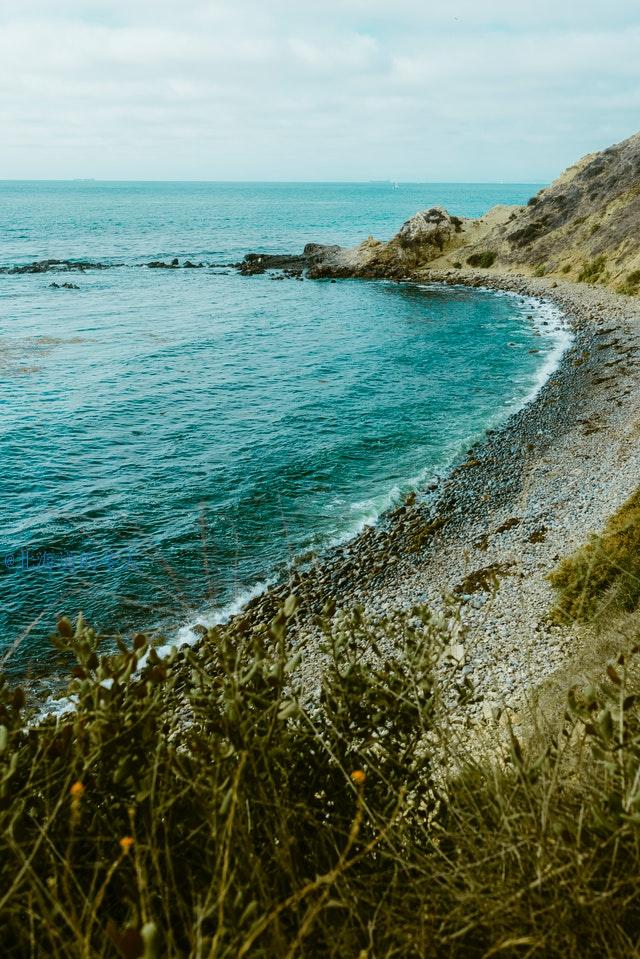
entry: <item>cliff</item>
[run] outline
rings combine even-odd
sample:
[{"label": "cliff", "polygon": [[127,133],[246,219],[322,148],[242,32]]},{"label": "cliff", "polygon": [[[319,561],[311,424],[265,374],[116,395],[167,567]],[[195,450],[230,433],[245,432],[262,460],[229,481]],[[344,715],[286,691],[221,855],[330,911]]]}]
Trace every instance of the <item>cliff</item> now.
[{"label": "cliff", "polygon": [[546,275],[600,285],[631,295],[640,293],[640,133],[621,143],[582,159],[521,207],[497,206],[478,220],[459,218],[438,207],[421,212],[412,217],[388,243],[369,238],[357,247],[348,250],[332,248],[311,267],[310,276],[347,276],[404,278],[459,270],[468,266],[502,274],[513,272],[536,276]]}]

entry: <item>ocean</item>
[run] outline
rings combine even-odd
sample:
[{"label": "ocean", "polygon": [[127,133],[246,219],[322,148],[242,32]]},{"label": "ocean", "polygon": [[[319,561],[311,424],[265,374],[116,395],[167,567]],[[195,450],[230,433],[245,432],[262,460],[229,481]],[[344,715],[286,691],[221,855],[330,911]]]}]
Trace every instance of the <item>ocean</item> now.
[{"label": "ocean", "polygon": [[[370,234],[386,240],[418,209],[441,204],[457,215],[478,216],[497,203],[524,203],[541,184],[322,184],[112,183],[84,182],[0,182],[0,267],[49,258],[91,260],[118,267],[70,274],[0,274],[0,651],[10,651],[9,668],[33,676],[46,676],[53,662],[49,637],[58,615],[78,612],[108,636],[146,630],[158,637],[188,637],[190,625],[219,620],[301,557],[309,557],[353,535],[407,494],[448,469],[468,446],[531,397],[556,363],[566,341],[554,309],[531,299],[479,290],[357,281],[273,281],[269,275],[244,277],[227,268],[153,270],[138,265],[156,259],[228,264],[250,251],[299,252],[306,242],[356,243]],[[79,289],[53,288],[67,280]]]}]

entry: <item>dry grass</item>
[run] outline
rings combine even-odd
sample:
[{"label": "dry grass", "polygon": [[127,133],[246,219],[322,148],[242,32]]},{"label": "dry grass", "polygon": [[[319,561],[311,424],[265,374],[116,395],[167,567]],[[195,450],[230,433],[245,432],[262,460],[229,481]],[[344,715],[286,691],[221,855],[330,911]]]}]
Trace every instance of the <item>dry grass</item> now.
[{"label": "dry grass", "polygon": [[640,722],[623,660],[595,688],[571,693],[562,728],[542,748],[524,747],[511,734],[506,752],[492,761],[457,757],[458,774],[444,777],[436,759],[448,745],[439,731],[435,665],[451,636],[423,609],[371,624],[357,612],[325,627],[327,668],[313,701],[295,685],[296,663],[304,653],[289,636],[297,602],[292,598],[271,624],[246,632],[230,627],[211,630],[197,656],[189,649],[161,663],[141,635],[115,655],[101,655],[99,638],[82,622],[61,621],[55,644],[78,659],[70,689],[77,710],[57,720],[26,722],[23,692],[0,688],[0,781],[1,785],[0,932],[4,956],[97,957],[421,957],[559,956],[564,959],[637,955],[640,939]]},{"label": "dry grass", "polygon": [[620,613],[633,611],[640,601],[640,488],[611,518],[601,535],[592,537],[586,545],[564,560],[549,578],[559,595],[552,615],[557,622],[590,622]]}]

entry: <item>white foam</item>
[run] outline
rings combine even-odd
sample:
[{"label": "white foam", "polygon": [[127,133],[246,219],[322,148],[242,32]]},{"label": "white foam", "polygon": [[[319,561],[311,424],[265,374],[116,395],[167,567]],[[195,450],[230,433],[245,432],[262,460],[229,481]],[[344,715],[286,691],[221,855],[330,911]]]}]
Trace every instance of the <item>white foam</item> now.
[{"label": "white foam", "polygon": [[[200,633],[194,630],[198,626],[204,626],[208,628],[226,623],[237,614],[253,599],[263,594],[276,582],[275,578],[269,578],[240,593],[232,602],[217,610],[204,611],[193,621],[184,625],[178,629],[171,640],[164,644],[153,648],[159,657],[168,656],[172,651],[185,645],[191,646],[196,644],[201,638]],[[139,669],[145,665],[148,657],[148,653],[140,660]]]}]

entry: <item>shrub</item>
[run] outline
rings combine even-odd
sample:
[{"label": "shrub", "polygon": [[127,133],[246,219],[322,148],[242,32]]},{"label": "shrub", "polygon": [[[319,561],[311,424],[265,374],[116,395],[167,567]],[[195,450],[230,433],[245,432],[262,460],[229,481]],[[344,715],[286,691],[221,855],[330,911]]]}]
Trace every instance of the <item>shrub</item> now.
[{"label": "shrub", "polygon": [[473,267],[487,268],[491,267],[497,258],[497,254],[492,251],[484,251],[484,252],[472,254],[467,259],[467,264]]},{"label": "shrub", "polygon": [[539,264],[534,270],[534,277],[543,277],[546,273],[546,264]]},{"label": "shrub", "polygon": [[637,295],[640,291],[640,270],[636,270],[628,274],[626,278],[618,287],[618,292],[619,292],[625,295]]},{"label": "shrub", "polygon": [[[248,632],[235,629],[211,629],[198,654],[189,649],[167,662],[159,660],[142,635],[114,656],[100,656],[100,638],[83,623],[62,622],[54,644],[79,659],[69,691],[77,710],[61,720],[25,724],[23,692],[0,688],[1,743],[0,936],[4,955],[41,955],[56,957],[116,955],[115,945],[130,937],[133,957],[141,954],[142,927],[151,922],[161,931],[163,956],[227,955],[276,956],[298,951],[313,925],[316,955],[357,955],[358,922],[341,938],[334,919],[354,908],[348,871],[362,883],[362,920],[374,920],[378,897],[394,878],[397,851],[423,841],[427,819],[435,799],[430,748],[425,741],[434,707],[433,667],[441,651],[438,628],[423,609],[379,623],[374,630],[357,611],[325,632],[325,670],[313,706],[305,709],[295,671],[302,655],[288,643],[288,629],[296,611],[292,598],[270,624]],[[364,661],[363,649],[375,655],[374,663]]]},{"label": "shrub", "polygon": [[562,561],[549,578],[558,595],[552,616],[558,622],[590,621],[604,614],[619,610],[630,611],[635,609],[640,601],[640,488],[609,520],[602,534],[592,537],[586,545]]},{"label": "shrub", "polygon": [[625,661],[618,662],[599,685],[569,695],[567,716],[558,733],[539,748],[525,746],[506,724],[504,744],[496,730],[491,761],[478,747],[444,754],[434,666],[451,634],[423,608],[373,623],[356,611],[333,622],[323,620],[325,663],[316,692],[297,684],[297,665],[308,651],[289,635],[297,605],[292,597],[269,625],[212,628],[200,647],[160,660],[141,635],[114,655],[100,655],[100,640],[83,622],[61,621],[55,643],[79,660],[70,686],[77,710],[58,719],[25,721],[25,694],[0,683],[0,934],[4,956],[107,959],[227,957],[341,959],[347,955],[479,959],[493,955],[586,959],[631,955],[640,935],[640,866],[639,817],[640,721]]},{"label": "shrub", "polygon": [[606,270],[606,258],[603,254],[593,260],[585,263],[581,271],[578,276],[578,282],[585,282],[590,284],[603,283],[607,281],[609,275]]},{"label": "shrub", "polygon": [[510,236],[512,242],[519,246],[527,246],[544,235],[547,226],[546,219],[544,218],[533,222],[520,229],[514,231]]}]

